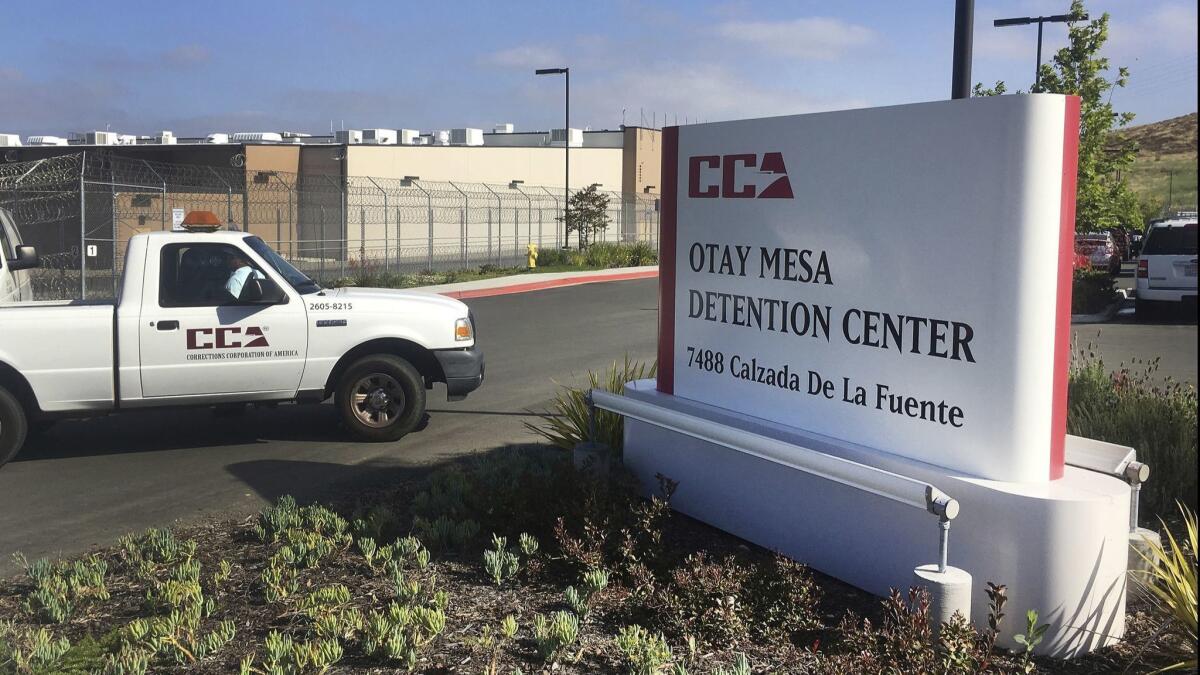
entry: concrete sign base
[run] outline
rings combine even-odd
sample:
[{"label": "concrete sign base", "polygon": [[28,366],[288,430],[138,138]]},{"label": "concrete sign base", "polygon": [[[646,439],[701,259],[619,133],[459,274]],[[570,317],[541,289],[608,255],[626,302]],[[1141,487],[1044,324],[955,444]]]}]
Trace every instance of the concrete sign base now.
[{"label": "concrete sign base", "polygon": [[[1130,486],[1116,478],[1067,466],[1062,478],[1052,481],[1017,483],[986,480],[656,391],[653,379],[628,384],[625,395],[650,404],[715,421],[931,483],[961,502],[962,510],[949,532],[949,562],[974,578],[971,619],[976,626],[987,626],[986,582],[1008,585],[1008,600],[1001,644],[1012,647],[1012,634],[1024,631],[1024,612],[1036,608],[1040,622],[1051,625],[1038,652],[1062,658],[1078,655],[1118,641],[1124,632]],[[677,510],[764,547],[775,550],[869,592],[884,596],[892,587],[904,589],[913,584],[914,568],[938,560],[938,524],[931,515],[828,480],[628,418],[625,424],[624,462],[649,492],[657,489],[656,473],[680,482],[671,504]]]}]

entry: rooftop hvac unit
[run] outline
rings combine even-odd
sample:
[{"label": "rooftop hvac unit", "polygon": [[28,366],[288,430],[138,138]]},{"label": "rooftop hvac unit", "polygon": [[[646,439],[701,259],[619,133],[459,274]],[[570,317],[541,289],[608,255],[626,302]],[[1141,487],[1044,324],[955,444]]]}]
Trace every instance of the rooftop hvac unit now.
[{"label": "rooftop hvac unit", "polygon": [[116,144],[119,145],[136,145],[138,141],[138,137],[136,135],[128,134],[118,134]]},{"label": "rooftop hvac unit", "polygon": [[412,139],[412,144],[415,145],[425,146],[430,145],[432,140],[430,136],[426,136],[418,135]]},{"label": "rooftop hvac unit", "polygon": [[394,129],[364,129],[362,132],[362,142],[366,144],[383,145],[392,145],[396,144],[397,138],[397,131]]},{"label": "rooftop hvac unit", "polygon": [[205,141],[206,143],[217,144],[225,144],[229,143],[229,135],[225,133],[214,133],[207,135]]},{"label": "rooftop hvac unit", "polygon": [[399,129],[399,143],[403,145],[409,145],[420,144],[416,141],[420,136],[419,130],[407,129]]},{"label": "rooftop hvac unit", "polygon": [[35,136],[31,136],[27,138],[27,144],[33,146],[63,146],[68,145],[68,140],[60,137],[47,135],[39,135]]},{"label": "rooftop hvac unit", "polygon": [[360,130],[349,129],[351,130],[338,130],[335,135],[336,142],[339,144],[361,144],[363,141],[363,132]]},{"label": "rooftop hvac unit", "polygon": [[301,132],[287,131],[283,131],[279,133],[283,139],[293,139],[310,138],[312,134]]},{"label": "rooftop hvac unit", "polygon": [[494,125],[493,132],[499,134],[509,134],[513,133],[514,129],[514,125],[511,123],[503,123]]},{"label": "rooftop hvac unit", "polygon": [[176,144],[177,140],[172,131],[167,130],[163,130],[152,140],[156,143],[166,145]]},{"label": "rooftop hvac unit", "polygon": [[472,128],[459,128],[450,130],[450,142],[452,145],[483,146],[483,134],[482,129]]},{"label": "rooftop hvac unit", "polygon": [[583,144],[583,133],[581,129],[573,128],[566,130],[560,128],[551,130],[550,139],[550,145],[555,146],[562,147],[567,136],[567,131],[569,131],[569,143],[570,147],[581,147]]},{"label": "rooftop hvac unit", "polygon": [[231,135],[230,140],[235,143],[277,143],[282,142],[282,135],[276,132],[238,132]]},{"label": "rooftop hvac unit", "polygon": [[93,131],[83,134],[83,142],[90,145],[114,145],[118,144],[118,134],[114,132],[102,131]]},{"label": "rooftop hvac unit", "polygon": [[450,132],[447,130],[436,130],[431,132],[430,139],[430,145],[449,145],[450,141]]},{"label": "rooftop hvac unit", "polygon": [[22,145],[19,135],[15,134],[0,134],[0,147],[14,147]]}]

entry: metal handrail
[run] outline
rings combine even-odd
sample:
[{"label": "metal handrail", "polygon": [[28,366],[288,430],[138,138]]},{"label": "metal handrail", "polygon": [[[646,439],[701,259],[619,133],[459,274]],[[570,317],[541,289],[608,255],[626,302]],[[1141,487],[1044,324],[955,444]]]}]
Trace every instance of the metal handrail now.
[{"label": "metal handrail", "polygon": [[922,509],[939,517],[939,573],[947,569],[949,524],[960,512],[960,503],[931,484],[881,469],[783,441],[597,389],[591,389],[587,395],[589,410],[589,432],[594,443],[594,409],[598,408],[710,443],[732,449],[768,461],[823,478],[912,507]]},{"label": "metal handrail", "polygon": [[1086,470],[1116,477],[1128,483],[1132,490],[1129,519],[1129,532],[1136,533],[1138,528],[1141,485],[1150,477],[1150,466],[1136,460],[1136,451],[1132,448],[1094,439],[1068,435],[1064,450],[1064,458],[1065,464]]}]

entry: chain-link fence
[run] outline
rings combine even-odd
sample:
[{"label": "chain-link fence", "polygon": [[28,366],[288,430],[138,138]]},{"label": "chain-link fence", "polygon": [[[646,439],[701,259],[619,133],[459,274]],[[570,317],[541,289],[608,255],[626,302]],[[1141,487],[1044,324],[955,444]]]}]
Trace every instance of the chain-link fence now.
[{"label": "chain-link fence", "polygon": [[[514,183],[503,185],[282,172],[159,163],[88,152],[29,162],[0,164],[0,208],[8,209],[25,243],[36,246],[44,262],[34,276],[36,299],[108,298],[115,295],[126,242],[136,233],[173,229],[188,210],[211,210],[233,227],[260,236],[298,267],[325,283],[366,271],[394,273],[470,268],[482,265],[513,266],[524,262],[529,243],[543,248],[565,246],[562,190]],[[596,236],[597,241],[658,244],[658,207],[654,195],[602,192],[608,199],[608,228]]]}]

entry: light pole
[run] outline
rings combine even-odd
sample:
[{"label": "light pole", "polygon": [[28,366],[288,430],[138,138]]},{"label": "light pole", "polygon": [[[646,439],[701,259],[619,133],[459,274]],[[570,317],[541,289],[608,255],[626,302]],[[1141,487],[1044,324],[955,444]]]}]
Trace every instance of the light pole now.
[{"label": "light pole", "polygon": [[1037,24],[1038,28],[1037,53],[1035,67],[1035,78],[1032,90],[1033,94],[1040,92],[1040,74],[1043,28],[1044,23],[1068,23],[1076,21],[1084,21],[1088,19],[1088,15],[1062,14],[1058,15],[1031,17],[1019,17],[993,20],[994,27],[1001,27]]},{"label": "light pole", "polygon": [[[565,162],[564,195],[564,208],[563,212],[564,232],[564,248],[568,243],[568,236],[567,229],[569,221],[569,169],[570,129],[569,104],[569,66],[560,68],[548,68],[535,70],[535,75],[546,75],[563,74],[565,78],[565,111],[564,134]],[[583,246],[582,233],[580,231],[579,240],[581,250]]]}]

